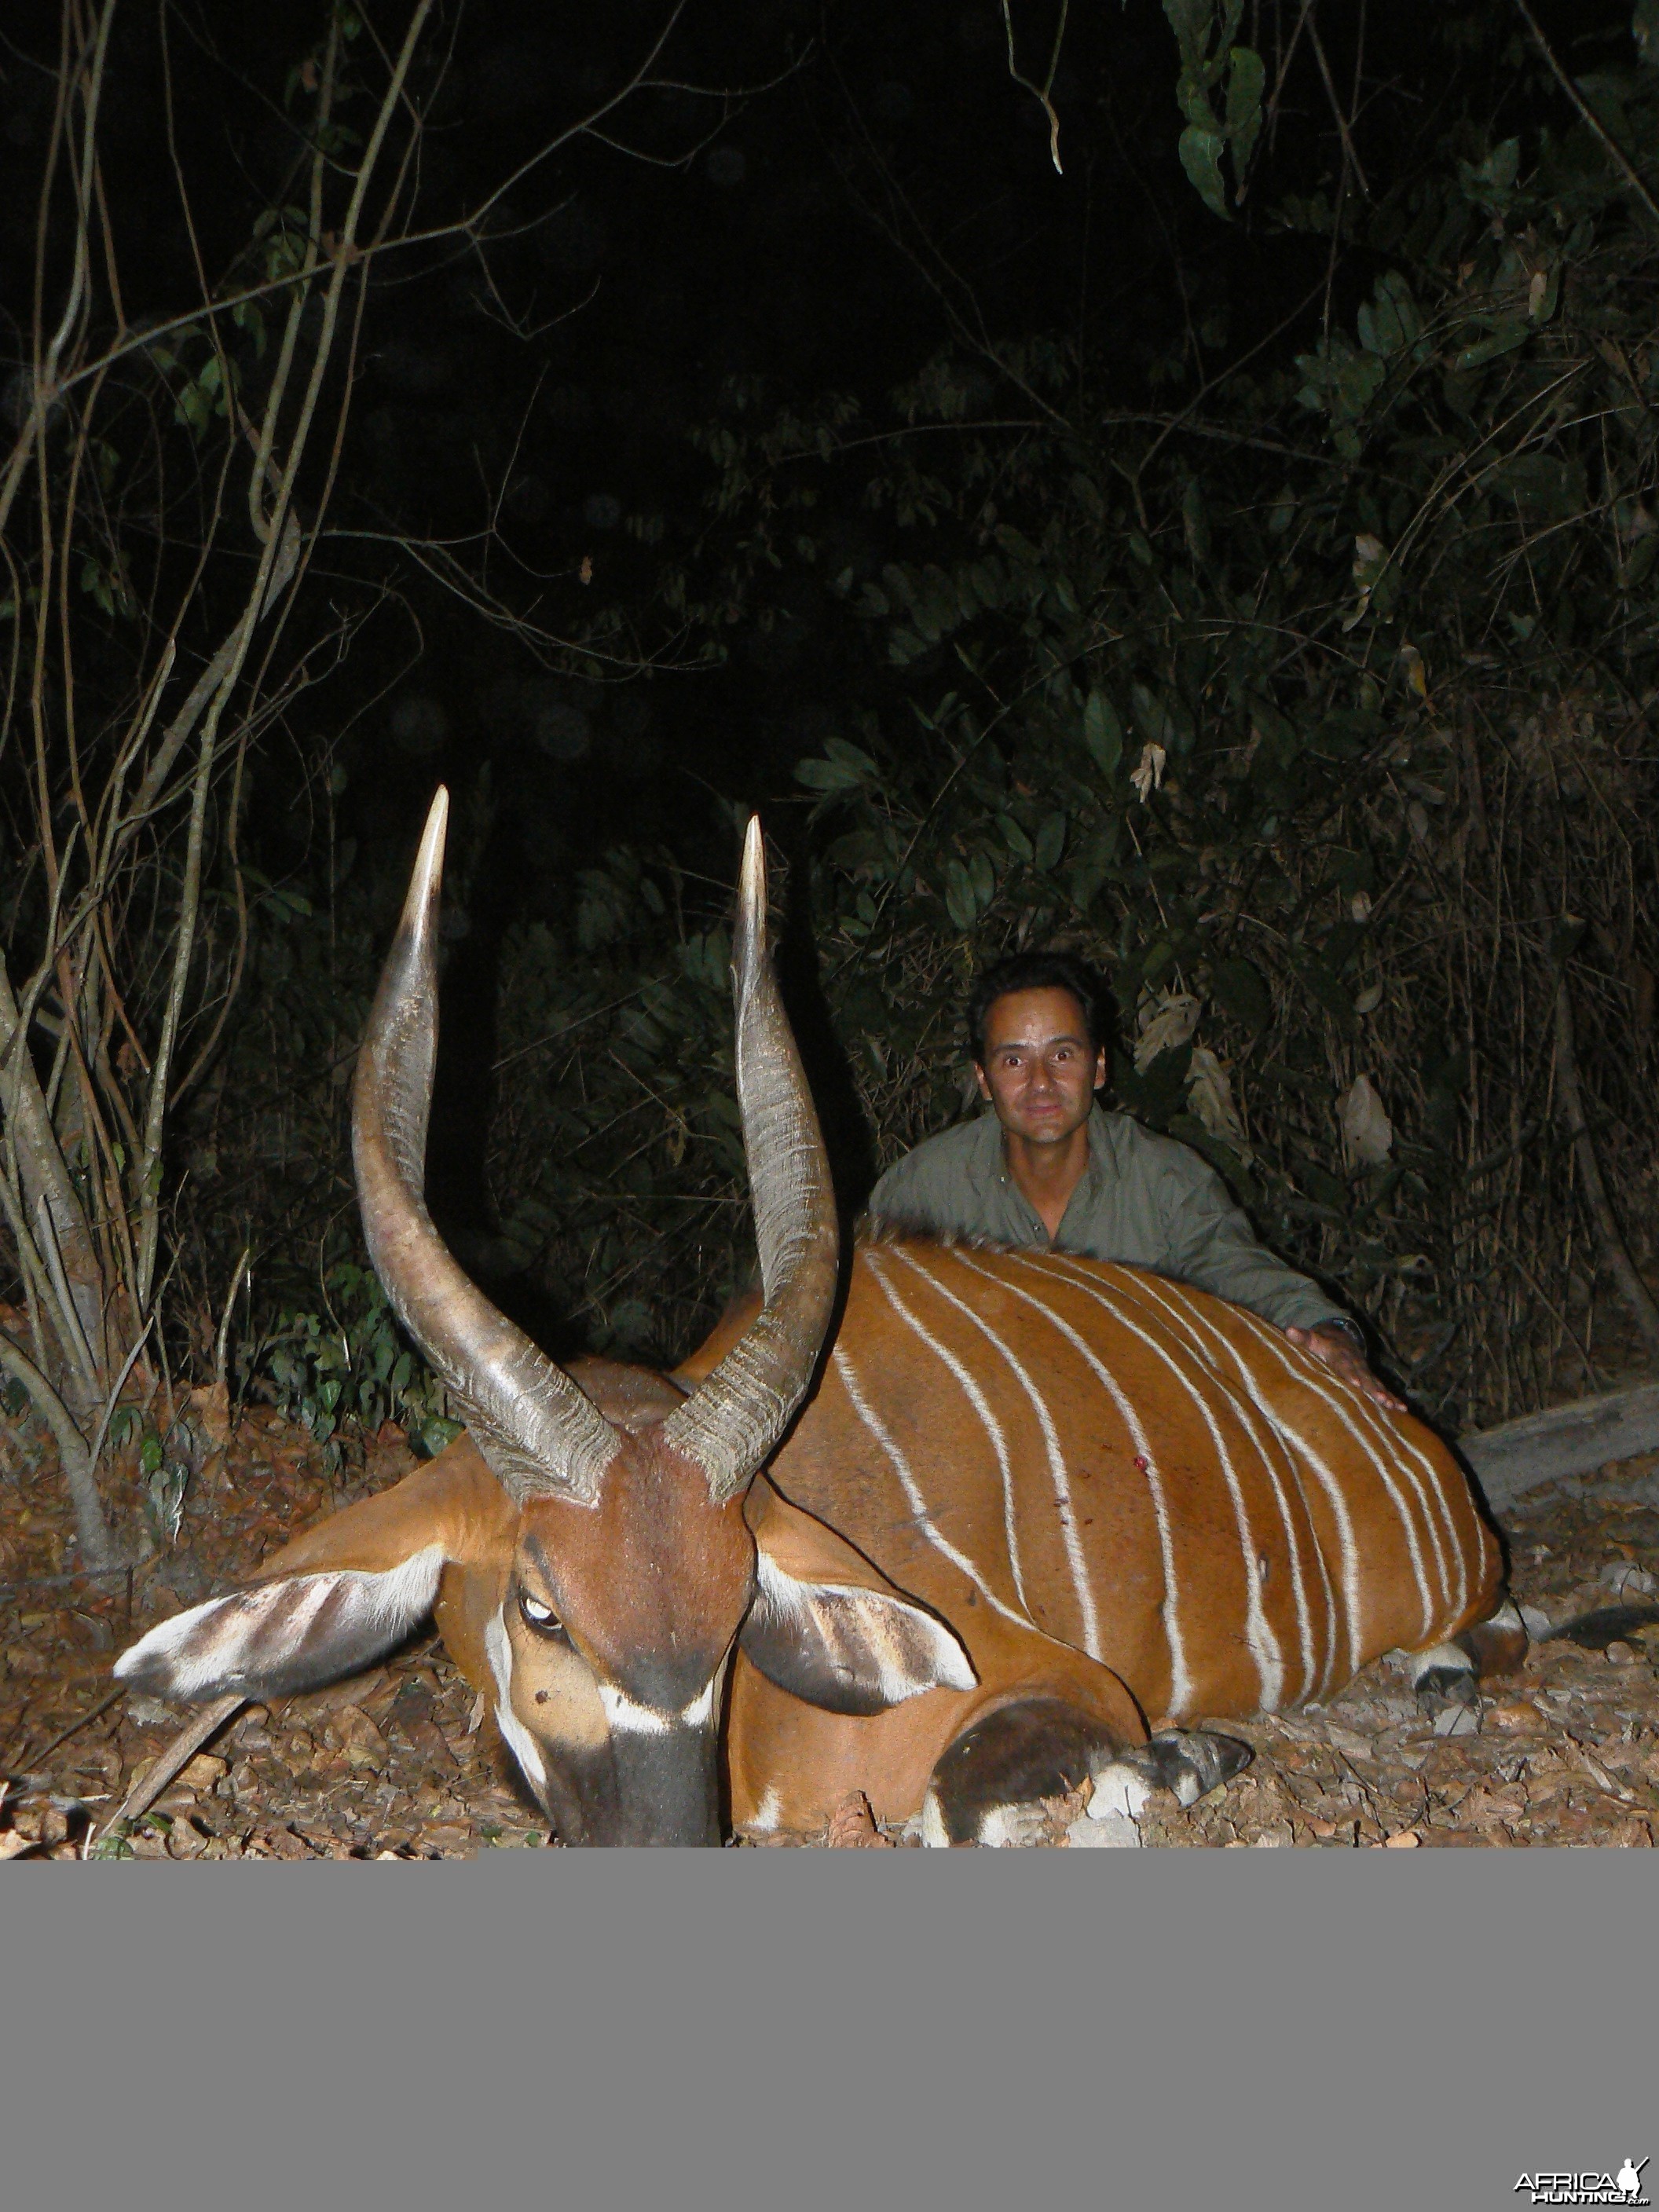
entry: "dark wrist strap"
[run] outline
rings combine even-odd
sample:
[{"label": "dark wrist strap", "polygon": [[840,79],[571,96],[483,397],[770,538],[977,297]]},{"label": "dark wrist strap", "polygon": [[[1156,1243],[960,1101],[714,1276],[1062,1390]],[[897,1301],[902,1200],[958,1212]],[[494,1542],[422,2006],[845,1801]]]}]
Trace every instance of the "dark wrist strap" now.
[{"label": "dark wrist strap", "polygon": [[1331,1317],[1316,1325],[1318,1329],[1325,1332],[1338,1331],[1343,1334],[1363,1355],[1365,1350],[1365,1340],[1362,1330],[1355,1322],[1345,1316]]}]

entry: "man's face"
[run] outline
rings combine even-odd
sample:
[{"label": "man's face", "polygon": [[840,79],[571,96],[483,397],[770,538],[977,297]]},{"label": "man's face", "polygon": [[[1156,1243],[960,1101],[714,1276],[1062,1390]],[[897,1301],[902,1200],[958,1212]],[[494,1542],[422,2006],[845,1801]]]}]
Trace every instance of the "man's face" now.
[{"label": "man's face", "polygon": [[975,1067],[982,1096],[992,1103],[1003,1128],[1032,1143],[1062,1143],[1084,1124],[1091,1109],[1094,1090],[1106,1081],[1106,1053],[1091,1048],[1083,1009],[1070,992],[1059,987],[1006,993],[993,1001],[985,1023],[985,1063]]}]

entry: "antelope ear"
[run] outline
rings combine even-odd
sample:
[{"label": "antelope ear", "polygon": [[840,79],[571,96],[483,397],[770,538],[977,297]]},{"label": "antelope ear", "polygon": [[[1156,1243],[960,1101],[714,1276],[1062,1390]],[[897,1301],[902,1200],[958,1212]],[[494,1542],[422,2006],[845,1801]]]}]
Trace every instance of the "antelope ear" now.
[{"label": "antelope ear", "polygon": [[933,1688],[972,1689],[978,1680],[959,1638],[939,1617],[897,1589],[853,1547],[816,1520],[787,1502],[763,1475],[751,1489],[749,1512],[758,1554],[757,1594],[739,1635],[740,1645],[749,1661],[775,1686],[815,1706],[836,1713],[867,1717]]},{"label": "antelope ear", "polygon": [[216,1599],[162,1622],[121,1655],[112,1670],[118,1680],[156,1696],[175,1699],[205,1699],[234,1692],[255,1698],[295,1693],[361,1670],[402,1640],[433,1606],[446,1559],[444,1547],[432,1543],[387,1571],[347,1570],[283,1577]]},{"label": "antelope ear", "polygon": [[514,1510],[471,1441],[465,1437],[391,1488],[351,1505],[290,1541],[265,1562],[262,1581],[162,1622],[123,1654],[113,1668],[116,1678],[161,1698],[202,1700],[235,1691],[254,1698],[310,1689],[361,1669],[397,1645],[432,1607],[445,1565],[487,1563],[511,1549]]}]

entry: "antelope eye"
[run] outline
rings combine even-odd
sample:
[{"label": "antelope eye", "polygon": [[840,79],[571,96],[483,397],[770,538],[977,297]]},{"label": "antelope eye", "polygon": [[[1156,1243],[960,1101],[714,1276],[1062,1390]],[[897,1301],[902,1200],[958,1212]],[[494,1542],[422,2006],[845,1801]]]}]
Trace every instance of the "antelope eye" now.
[{"label": "antelope eye", "polygon": [[546,1637],[562,1636],[562,1626],[556,1613],[521,1589],[519,1594],[520,1610],[526,1624],[540,1635]]}]

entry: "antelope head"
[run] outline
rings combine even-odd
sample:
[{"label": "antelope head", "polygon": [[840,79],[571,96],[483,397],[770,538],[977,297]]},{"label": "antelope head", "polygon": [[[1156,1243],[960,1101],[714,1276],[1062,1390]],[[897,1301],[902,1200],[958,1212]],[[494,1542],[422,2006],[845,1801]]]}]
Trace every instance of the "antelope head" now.
[{"label": "antelope head", "polygon": [[[767,951],[764,850],[757,819],[747,830],[733,951],[737,1080],[756,1219],[764,1304],[751,1324],[690,1396],[648,1371],[586,1367],[592,1395],[504,1316],[468,1278],[436,1232],[422,1194],[437,1035],[436,939],[447,796],[441,788],[429,815],[397,937],[386,961],[355,1080],[353,1130],[356,1176],[368,1251],[396,1312],[456,1401],[498,1491],[482,1512],[436,1485],[403,1510],[392,1538],[371,1517],[444,1462],[288,1547],[327,1571],[283,1575],[163,1623],[117,1662],[124,1679],[176,1696],[295,1689],[362,1665],[415,1625],[454,1567],[488,1661],[501,1733],[565,1842],[715,1844],[720,1840],[719,1746],[726,1677],[737,1644],[774,1682],[828,1710],[868,1714],[933,1687],[970,1688],[975,1678],[959,1641],[932,1613],[894,1589],[851,1547],[756,1479],[807,1392],[833,1315],[838,1257],[834,1200],[822,1135]],[[355,1552],[329,1535],[362,1515]]]}]

